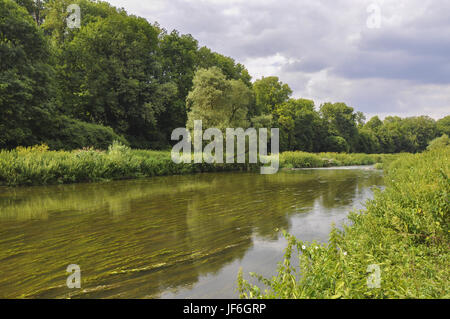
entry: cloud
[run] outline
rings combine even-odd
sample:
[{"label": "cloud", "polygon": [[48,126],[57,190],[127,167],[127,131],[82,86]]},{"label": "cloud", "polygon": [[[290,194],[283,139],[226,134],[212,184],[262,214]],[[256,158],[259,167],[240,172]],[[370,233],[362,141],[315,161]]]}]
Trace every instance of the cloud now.
[{"label": "cloud", "polygon": [[[293,89],[296,97],[312,98],[318,104],[324,101],[343,101],[368,114],[396,114],[402,116],[425,114],[438,118],[450,114],[450,31],[450,21],[447,16],[450,11],[450,1],[420,0],[334,0],[156,0],[146,2],[134,0],[109,0],[111,4],[124,8],[130,13],[145,17],[151,22],[157,21],[168,30],[176,29],[183,33],[191,33],[199,42],[246,65],[254,79],[264,76],[276,75]],[[373,12],[368,12],[368,5],[375,3],[380,9],[380,28],[368,29],[367,20]]]}]

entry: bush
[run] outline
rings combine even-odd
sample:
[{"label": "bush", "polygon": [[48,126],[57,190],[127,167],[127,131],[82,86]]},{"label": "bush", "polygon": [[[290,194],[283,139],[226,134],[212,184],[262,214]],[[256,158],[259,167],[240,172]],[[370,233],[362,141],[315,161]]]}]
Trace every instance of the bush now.
[{"label": "bush", "polygon": [[444,134],[442,136],[435,139],[430,142],[427,148],[427,150],[432,150],[444,148],[450,145],[450,139],[448,135]]},{"label": "bush", "polygon": [[128,144],[124,138],[116,134],[111,128],[96,124],[88,123],[84,122],[64,116],[59,116],[52,124],[53,126],[46,131],[51,133],[44,133],[42,138],[44,142],[48,144],[51,149],[60,150],[68,150],[79,149],[85,147],[92,147],[105,150],[114,141],[119,141],[124,144]]}]

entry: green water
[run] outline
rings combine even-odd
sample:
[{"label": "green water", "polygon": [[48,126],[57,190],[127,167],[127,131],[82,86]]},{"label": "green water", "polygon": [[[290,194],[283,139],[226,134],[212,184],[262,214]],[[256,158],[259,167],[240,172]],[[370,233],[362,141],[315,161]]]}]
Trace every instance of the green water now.
[{"label": "green water", "polygon": [[[244,274],[252,271],[268,276],[274,274],[277,263],[282,258],[285,241],[279,229],[285,229],[301,239],[326,241],[332,221],[341,226],[349,210],[362,208],[364,201],[372,196],[372,187],[382,185],[382,176],[379,171],[367,169],[327,169],[283,172],[273,175],[262,175],[254,173],[216,173],[185,176],[158,177],[149,179],[90,184],[21,188],[0,188],[0,298],[236,298],[236,278],[239,267],[243,266]],[[81,267],[81,289],[68,289],[66,267],[75,263]]]}]

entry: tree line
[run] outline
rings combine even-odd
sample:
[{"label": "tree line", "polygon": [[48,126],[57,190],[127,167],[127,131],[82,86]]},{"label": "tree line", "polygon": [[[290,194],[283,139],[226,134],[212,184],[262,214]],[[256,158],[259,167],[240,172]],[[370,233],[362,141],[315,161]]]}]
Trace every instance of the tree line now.
[{"label": "tree line", "polygon": [[[253,81],[246,68],[232,59],[202,46],[191,35],[181,34],[175,30],[169,33],[157,23],[149,23],[146,19],[129,14],[104,2],[87,0],[0,0],[0,148],[11,148],[45,143],[54,149],[72,149],[90,146],[105,148],[115,139],[136,148],[161,149],[171,147],[170,133],[177,127],[191,127],[194,119],[202,119],[205,127],[280,127],[280,151],[288,150],[380,153],[415,152],[424,150],[430,141],[439,136],[450,133],[450,115],[438,121],[425,116],[405,118],[387,117],[382,121],[376,116],[367,121],[364,114],[343,103],[324,103],[317,108],[312,100],[291,98],[292,89],[276,77],[266,77]],[[68,28],[66,19],[69,14],[66,8],[75,2],[81,9],[81,28]]]}]

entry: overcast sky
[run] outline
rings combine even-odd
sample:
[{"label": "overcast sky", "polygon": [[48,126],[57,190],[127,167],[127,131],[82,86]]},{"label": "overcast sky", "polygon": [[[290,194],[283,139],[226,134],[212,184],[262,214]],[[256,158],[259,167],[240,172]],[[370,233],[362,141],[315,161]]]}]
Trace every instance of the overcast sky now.
[{"label": "overcast sky", "polygon": [[[450,0],[131,0],[108,0],[112,5],[125,8],[127,12],[146,18],[152,23],[156,21],[167,30],[177,29],[184,34],[191,33],[199,42],[200,46],[205,45],[215,51],[233,58],[246,66],[254,80],[266,76],[276,75],[294,90],[293,96],[312,99],[319,105],[324,102],[344,102],[367,115],[396,115],[403,116],[428,115],[436,119],[450,114]],[[377,21],[378,8],[381,15]]]}]

